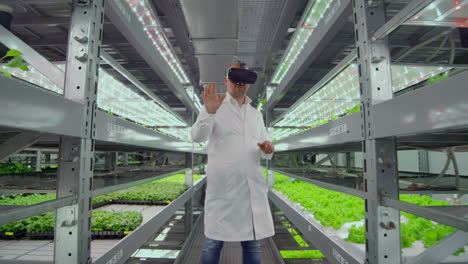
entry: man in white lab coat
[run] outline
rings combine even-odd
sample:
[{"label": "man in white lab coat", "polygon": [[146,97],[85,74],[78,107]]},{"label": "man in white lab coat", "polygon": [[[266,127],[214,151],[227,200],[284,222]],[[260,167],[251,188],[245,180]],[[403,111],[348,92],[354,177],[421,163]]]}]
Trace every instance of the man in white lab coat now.
[{"label": "man in white lab coat", "polygon": [[[268,187],[265,181],[260,163],[260,158],[271,159],[274,151],[274,145],[269,141],[261,113],[250,105],[251,99],[245,95],[250,85],[246,84],[242,85],[236,84],[225,77],[224,82],[227,87],[227,94],[218,97],[215,83],[208,84],[202,93],[204,106],[191,130],[191,137],[194,142],[203,142],[208,140],[208,163],[206,168],[207,180],[204,223],[206,240],[202,252],[202,264],[218,264],[224,241],[240,241],[243,249],[243,264],[261,264],[261,244],[259,240],[274,235],[273,221],[267,197]],[[229,68],[246,68],[244,63],[234,63]]]}]

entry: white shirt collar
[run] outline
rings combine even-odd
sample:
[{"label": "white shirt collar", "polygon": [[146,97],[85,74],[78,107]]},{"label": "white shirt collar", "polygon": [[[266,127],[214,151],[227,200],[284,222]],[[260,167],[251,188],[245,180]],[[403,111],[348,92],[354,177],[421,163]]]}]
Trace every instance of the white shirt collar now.
[{"label": "white shirt collar", "polygon": [[[237,100],[236,100],[231,96],[229,92],[226,91],[226,97],[224,101],[225,102],[229,102],[234,105],[240,107],[242,107],[238,104]],[[253,101],[247,96],[246,95],[246,100],[245,104],[249,104]]]}]

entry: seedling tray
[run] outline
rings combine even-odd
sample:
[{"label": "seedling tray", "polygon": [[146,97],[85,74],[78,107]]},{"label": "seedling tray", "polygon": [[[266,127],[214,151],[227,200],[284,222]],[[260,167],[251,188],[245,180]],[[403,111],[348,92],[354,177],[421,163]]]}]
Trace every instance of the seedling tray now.
[{"label": "seedling tray", "polygon": [[31,231],[26,233],[27,237],[28,237],[33,240],[50,240],[54,239],[54,231]]},{"label": "seedling tray", "polygon": [[164,201],[155,201],[137,200],[112,200],[111,203],[114,204],[121,204],[140,205],[167,205],[170,204]]},{"label": "seedling tray", "polygon": [[[126,231],[122,232],[116,231],[98,231],[96,232],[92,232],[92,239],[120,239],[133,231]],[[27,235],[30,239],[35,240],[53,240],[54,238],[54,231],[49,231],[39,232],[34,231],[30,232],[27,232]]]}]

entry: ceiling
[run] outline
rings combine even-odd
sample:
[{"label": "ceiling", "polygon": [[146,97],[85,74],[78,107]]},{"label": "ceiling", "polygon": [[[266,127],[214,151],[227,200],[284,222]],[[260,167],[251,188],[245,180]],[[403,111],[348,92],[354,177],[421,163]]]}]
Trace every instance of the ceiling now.
[{"label": "ceiling", "polygon": [[[256,85],[250,88],[249,95],[255,102],[263,92],[285,51],[307,5],[308,0],[146,0],[152,4],[164,28],[165,32],[190,79],[200,93],[201,87],[197,84],[215,81],[219,84],[222,92],[222,81],[227,66],[235,60],[244,61],[252,68],[258,71],[260,78]],[[69,23],[71,11],[71,0],[1,0],[14,8],[12,32],[34,48],[49,60],[62,61],[66,58]],[[389,40],[393,61],[406,62],[447,63],[451,55],[455,63],[468,64],[468,48],[462,47],[457,30],[441,27],[402,26],[391,34]],[[176,97],[171,89],[145,61],[115,26],[106,18],[103,35],[103,49],[109,53],[140,81],[176,111],[185,112],[184,104]],[[275,113],[279,114],[290,106],[326,74],[354,48],[354,27],[352,21],[348,20],[320,56],[309,64],[306,71],[297,79],[282,99],[275,107]],[[387,14],[389,18],[405,7],[409,0],[396,0],[387,5]],[[101,65],[118,79],[132,87],[131,83],[107,65]],[[432,40],[421,48],[412,48],[416,45]],[[447,37],[436,38],[442,34]]]}]

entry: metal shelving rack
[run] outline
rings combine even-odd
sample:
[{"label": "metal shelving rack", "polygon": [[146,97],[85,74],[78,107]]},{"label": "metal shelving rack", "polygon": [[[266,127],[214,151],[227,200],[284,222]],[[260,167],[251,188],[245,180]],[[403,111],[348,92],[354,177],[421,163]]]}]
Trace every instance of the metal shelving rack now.
[{"label": "metal shelving rack", "polygon": [[[324,188],[360,197],[365,200],[366,244],[365,250],[357,250],[348,246],[340,238],[327,236],[323,231],[323,226],[305,217],[273,191],[269,193],[271,201],[284,212],[308,239],[315,242],[315,246],[323,252],[332,263],[442,263],[454,250],[468,244],[468,206],[424,207],[399,201],[399,193],[397,161],[397,146],[412,143],[424,146],[449,146],[466,144],[467,139],[458,137],[455,132],[468,129],[468,120],[462,116],[466,113],[466,99],[468,95],[465,84],[468,79],[468,72],[461,72],[447,79],[395,97],[392,89],[390,68],[391,62],[387,37],[393,31],[434,1],[417,0],[411,1],[393,18],[387,21],[384,1],[342,0],[332,2],[315,29],[313,37],[310,38],[297,58],[266,104],[265,111],[270,126],[283,117],[287,112],[277,118],[273,116],[273,108],[304,71],[304,69],[331,40],[333,35],[341,28],[345,19],[351,14],[354,24],[356,49],[333,69],[290,109],[301,102],[340,72],[344,67],[356,59],[359,70],[360,96],[360,111],[275,142],[276,152],[324,151],[328,153],[341,152],[363,151],[363,188],[352,188],[315,179],[274,167],[273,162],[269,163],[270,171],[278,172],[294,178],[312,183]],[[454,233],[417,256],[409,258],[402,256],[400,241],[400,210],[459,229]],[[434,116],[439,112],[454,112],[440,118]],[[458,263],[450,257],[447,263]]]},{"label": "metal shelving rack", "polygon": [[[415,91],[394,98],[389,81],[390,57],[388,51],[386,36],[410,17],[433,1],[427,0],[414,0],[394,18],[386,22],[383,1],[347,0],[335,0],[319,22],[314,37],[309,40],[301,54],[279,85],[266,105],[267,117],[271,116],[272,108],[304,71],[306,65],[315,59],[337,33],[350,14],[355,19],[358,51],[350,55],[323,79],[330,78],[356,57],[361,71],[361,111],[338,119],[277,142],[277,152],[307,149],[351,151],[365,150],[364,191],[308,179],[289,173],[293,177],[311,182],[322,187],[364,198],[367,205],[366,219],[368,223],[367,246],[366,252],[350,250],[338,240],[324,234],[316,223],[312,223],[274,193],[270,192],[270,198],[291,220],[310,241],[316,241],[317,247],[334,263],[425,263],[429,258],[438,263],[447,256],[453,244],[462,245],[467,243],[468,221],[464,215],[467,211],[467,206],[429,208],[408,204],[398,200],[396,153],[398,144],[415,141],[441,145],[468,141],[449,132],[468,128],[468,120],[461,115],[466,107],[465,99],[468,94],[462,83],[468,79],[466,72]],[[59,86],[66,80],[64,97],[21,81],[0,77],[2,92],[0,99],[0,127],[21,132],[21,142],[39,140],[43,137],[60,138],[61,159],[57,199],[28,207],[11,207],[1,210],[0,225],[48,211],[57,209],[55,263],[90,263],[89,201],[93,197],[168,176],[166,174],[143,180],[94,190],[90,188],[92,177],[92,160],[95,144],[118,145],[135,148],[203,153],[202,149],[193,151],[192,145],[97,110],[95,86],[100,59],[104,59],[137,86],[144,90],[144,86],[123,69],[104,52],[100,50],[104,5],[104,0],[86,1],[75,1],[68,47],[67,77],[37,53],[19,40],[12,37],[1,28],[2,40],[9,39],[11,45],[21,49],[27,61],[40,68]],[[171,89],[188,108],[196,112],[194,105],[174,76],[166,67],[162,57],[156,53],[133,12],[119,1],[106,1],[109,17],[153,69],[161,76]],[[456,227],[458,231],[415,258],[407,260],[401,258],[399,219],[400,210]],[[93,263],[124,263],[176,210],[190,202],[191,197],[204,186],[203,180],[188,190],[147,223],[129,235]],[[442,121],[425,118],[436,108],[446,109],[450,106],[459,111],[460,115],[446,115]],[[14,152],[19,146],[11,143],[7,151]],[[388,229],[389,223],[393,223],[396,228]],[[411,112],[411,123],[406,117]],[[433,132],[445,132],[442,136]]]},{"label": "metal shelving rack", "polygon": [[[91,231],[91,198],[101,195],[121,190],[169,176],[174,174],[191,170],[192,164],[190,153],[205,153],[202,149],[182,140],[162,134],[119,117],[110,115],[97,108],[97,92],[98,70],[101,58],[115,68],[127,79],[174,115],[180,117],[155,95],[149,91],[133,76],[101,49],[105,0],[83,1],[74,1],[68,41],[67,70],[65,74],[25,43],[0,25],[1,40],[7,47],[21,50],[26,61],[60,87],[64,87],[64,96],[60,95],[19,80],[0,76],[2,96],[0,98],[0,131],[17,132],[17,138],[2,145],[2,155],[8,155],[34,142],[39,142],[43,139],[58,142],[60,155],[57,179],[57,199],[30,206],[1,206],[0,226],[5,224],[52,210],[57,210],[55,234],[54,263],[125,263],[133,253],[149,239],[179,208],[185,208],[185,226],[188,232],[192,229],[192,197],[202,189],[205,183],[205,179],[198,182],[146,223],[128,235],[107,252],[92,262],[90,255]],[[95,146],[112,146],[127,150],[148,150],[173,151],[185,154],[186,162],[183,169],[179,168],[148,178],[97,189],[93,189],[93,159]],[[174,73],[168,71],[162,56],[150,51],[149,39],[140,36],[144,33],[141,25],[137,24],[138,18],[118,1],[106,1],[112,22],[120,28],[133,45],[148,52],[148,61],[152,68],[166,81],[168,85],[187,107],[189,111],[197,111],[181,84],[177,82]],[[125,19],[129,19],[134,23],[127,23]]]}]

